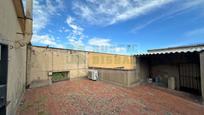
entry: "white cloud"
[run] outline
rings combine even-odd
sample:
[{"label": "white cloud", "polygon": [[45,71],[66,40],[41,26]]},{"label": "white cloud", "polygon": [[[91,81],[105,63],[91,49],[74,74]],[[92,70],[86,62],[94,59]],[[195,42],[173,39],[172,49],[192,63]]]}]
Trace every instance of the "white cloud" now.
[{"label": "white cloud", "polygon": [[89,45],[96,46],[111,46],[111,42],[110,44],[111,40],[110,39],[100,38],[93,38],[89,40],[88,43]]},{"label": "white cloud", "polygon": [[126,47],[124,47],[118,46],[113,43],[112,43],[110,39],[103,38],[99,38],[95,37],[96,38],[89,39],[88,44],[88,46],[86,46],[86,50],[101,52],[114,53],[125,53],[127,51]]},{"label": "white cloud", "polygon": [[116,53],[125,52],[128,50],[124,47],[115,47],[114,49],[113,47],[113,52],[118,52]]},{"label": "white cloud", "polygon": [[181,38],[178,38],[176,43],[174,44],[169,45],[169,47],[178,46],[187,45],[200,44],[204,43],[204,38],[203,40],[204,32],[204,27],[200,28],[197,28],[189,31],[183,34],[185,35]]},{"label": "white cloud", "polygon": [[70,44],[76,49],[83,49],[89,51],[96,51],[96,50],[100,52],[111,52],[118,53],[125,52],[126,50],[126,48],[122,47],[113,46],[113,44],[112,44],[110,39],[95,37],[91,39],[89,39],[87,43],[88,44],[84,43],[84,38],[86,38],[86,34],[85,36],[83,32],[85,30],[82,27],[75,23],[75,19],[73,17],[69,16],[68,16],[66,20],[67,25],[71,28],[71,32],[70,33],[67,37]]},{"label": "white cloud", "polygon": [[40,2],[36,0],[34,0],[33,3],[33,19],[34,17],[33,22],[33,26],[34,34],[41,30],[41,29],[45,28],[46,24],[47,26],[48,20],[48,15],[49,17],[48,13],[44,12],[44,8],[45,6],[40,4]]},{"label": "white cloud", "polygon": [[89,51],[107,52],[115,53],[119,53],[127,51],[125,47],[121,47],[115,46],[112,44],[110,39],[103,38],[97,37],[96,37],[89,39],[87,43],[84,43],[84,38],[88,38],[87,37],[84,33],[84,29],[82,27],[75,23],[75,19],[73,17],[69,16],[68,16],[66,20],[67,25],[71,28],[69,35],[67,37],[70,44],[76,49],[81,49]]},{"label": "white cloud", "polygon": [[[45,34],[40,34],[41,32],[41,30],[45,29],[51,20],[51,18],[59,13],[59,11],[63,9],[63,0],[47,0],[43,1],[39,0],[34,0],[33,3],[33,32],[34,34],[32,38],[31,42],[35,44],[49,45],[53,47],[62,48],[64,48],[65,47],[61,44],[57,43],[55,37],[51,35]],[[50,30],[48,30],[49,33],[53,32]]]},{"label": "white cloud", "polygon": [[87,21],[93,24],[103,24],[108,25],[113,24],[118,22],[123,21],[140,16],[145,14],[164,5],[169,3],[173,1],[174,0],[116,0],[105,0],[101,1],[97,0],[86,0],[86,3],[81,3],[83,2],[77,1],[73,2],[73,9],[75,13],[76,14]]},{"label": "white cloud", "polygon": [[59,10],[63,9],[63,0],[47,0],[43,1],[46,3],[42,3],[42,1],[38,0],[34,0],[33,3],[33,26],[34,34],[37,33],[43,29],[47,26],[49,22],[52,17],[53,16],[58,14]]},{"label": "white cloud", "polygon": [[64,32],[69,32],[69,30],[68,29],[64,29]]},{"label": "white cloud", "polygon": [[135,17],[139,17],[137,16],[143,15],[155,9],[156,8],[157,8],[166,4],[172,1],[173,0],[148,0],[150,1],[146,0],[148,1],[144,1],[142,2],[141,0],[138,6],[131,8],[128,10],[118,15],[112,20],[111,24],[113,24],[119,21],[121,21],[129,19]]},{"label": "white cloud", "polygon": [[48,45],[54,47],[60,48],[64,48],[64,46],[60,44],[57,43],[55,38],[53,36],[47,35],[38,35],[34,34],[33,36],[32,43],[36,43],[44,45]]},{"label": "white cloud", "polygon": [[200,5],[204,4],[204,1],[202,0],[191,1],[187,0],[182,0],[184,1],[176,1],[175,4],[180,4],[176,6],[176,5],[172,8],[174,9],[169,9],[169,11],[165,12],[164,13],[159,15],[154,18],[152,18],[143,23],[139,23],[141,24],[135,26],[135,27],[130,31],[135,32],[144,28],[148,26],[157,21],[162,20],[170,19],[182,14],[188,12],[186,11],[190,11],[190,9],[197,7]]},{"label": "white cloud", "polygon": [[84,47],[84,44],[82,39],[79,39],[77,40],[73,38],[70,38],[68,39],[70,44],[76,49],[80,49],[80,48]]},{"label": "white cloud", "polygon": [[149,20],[146,22],[136,26],[131,30],[131,32],[135,32],[144,28],[156,21],[162,18],[164,15],[162,15],[162,16],[154,18],[150,20]]},{"label": "white cloud", "polygon": [[200,35],[204,36],[204,28],[197,28],[199,29],[195,29],[190,31],[185,34],[188,36],[202,36]]},{"label": "white cloud", "polygon": [[83,39],[86,37],[83,32],[84,30],[83,28],[78,25],[74,22],[74,18],[73,18],[70,16],[68,16],[66,20],[67,25],[71,28],[71,32],[70,33],[67,37],[69,41],[70,44],[75,48],[79,48],[84,46]]},{"label": "white cloud", "polygon": [[114,45],[111,41],[111,39],[102,38],[98,37],[96,37],[89,39],[87,43],[84,42],[84,38],[88,38],[84,33],[84,29],[82,27],[75,23],[75,19],[73,17],[69,16],[68,16],[66,20],[67,25],[71,28],[69,35],[67,37],[68,40],[71,45],[76,49],[82,49],[88,51],[106,52],[113,53],[123,53],[127,50],[126,49],[125,47],[120,47],[116,45]]},{"label": "white cloud", "polygon": [[68,16],[66,21],[70,28],[71,28],[75,31],[82,32],[83,30],[84,29],[74,23],[74,19],[70,16]]},{"label": "white cloud", "polygon": [[70,30],[64,27],[63,27],[60,29],[59,30],[60,33],[65,33],[70,32]]},{"label": "white cloud", "polygon": [[163,18],[170,18],[180,14],[185,13],[185,11],[189,10],[194,7],[204,6],[204,0],[105,0],[101,1],[97,0],[85,0],[85,2],[81,2],[80,0],[77,0],[73,2],[73,10],[75,14],[92,24],[99,25],[105,25],[105,26],[117,23],[121,21],[125,21],[130,19],[139,17],[140,16],[145,15],[166,5],[170,4],[174,7],[168,7],[167,12],[166,11],[162,14],[162,17],[159,13],[157,18],[156,16],[155,19],[150,19],[154,21],[149,21],[141,26],[139,25],[138,29],[143,28],[149,25],[154,22]]}]

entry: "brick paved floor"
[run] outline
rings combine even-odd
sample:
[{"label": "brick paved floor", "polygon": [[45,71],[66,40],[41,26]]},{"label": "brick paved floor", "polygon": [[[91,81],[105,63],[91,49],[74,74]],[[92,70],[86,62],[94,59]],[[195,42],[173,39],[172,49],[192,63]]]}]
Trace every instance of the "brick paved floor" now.
[{"label": "brick paved floor", "polygon": [[31,89],[27,90],[23,98],[22,103],[18,109],[17,115],[93,115],[97,114],[106,115],[115,115],[119,114],[124,115],[148,115],[150,114],[173,115],[177,114],[194,115],[204,114],[204,109],[203,105],[198,104],[191,101],[172,94],[147,85],[136,86],[131,88],[126,88],[118,86],[113,85],[99,81],[81,80],[76,80],[72,81],[66,81],[55,83],[47,87]]}]

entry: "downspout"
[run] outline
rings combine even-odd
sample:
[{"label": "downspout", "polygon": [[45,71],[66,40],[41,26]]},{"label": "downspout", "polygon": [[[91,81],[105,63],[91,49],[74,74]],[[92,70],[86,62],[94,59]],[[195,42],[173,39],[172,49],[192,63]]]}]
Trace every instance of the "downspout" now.
[{"label": "downspout", "polygon": [[25,84],[27,89],[29,87],[28,80],[30,70],[31,64],[30,66],[31,54],[30,56],[31,51],[31,47],[27,45],[30,45],[32,36],[33,26],[33,14],[32,16],[33,12],[32,13],[33,5],[33,0],[26,0],[26,11],[25,26],[25,30],[24,35],[23,46],[24,46],[28,47],[25,49],[27,49],[26,54],[26,75]]}]

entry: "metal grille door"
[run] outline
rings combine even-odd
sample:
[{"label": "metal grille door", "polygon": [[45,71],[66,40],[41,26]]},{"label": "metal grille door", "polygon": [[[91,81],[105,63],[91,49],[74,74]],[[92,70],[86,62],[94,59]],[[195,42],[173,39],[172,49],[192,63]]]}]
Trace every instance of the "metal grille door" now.
[{"label": "metal grille door", "polygon": [[180,86],[180,90],[195,94],[201,95],[201,85],[200,70],[199,64],[180,64],[179,67],[179,72]]}]

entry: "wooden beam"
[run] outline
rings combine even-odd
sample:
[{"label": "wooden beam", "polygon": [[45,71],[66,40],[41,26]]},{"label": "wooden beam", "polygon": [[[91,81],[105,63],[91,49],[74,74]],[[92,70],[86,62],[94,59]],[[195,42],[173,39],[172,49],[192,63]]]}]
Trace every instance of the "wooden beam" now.
[{"label": "wooden beam", "polygon": [[22,32],[26,31],[25,30],[25,16],[24,9],[23,5],[22,0],[13,0],[13,2],[16,12],[19,23],[21,27]]}]

